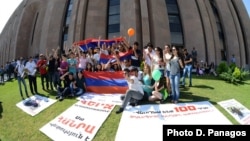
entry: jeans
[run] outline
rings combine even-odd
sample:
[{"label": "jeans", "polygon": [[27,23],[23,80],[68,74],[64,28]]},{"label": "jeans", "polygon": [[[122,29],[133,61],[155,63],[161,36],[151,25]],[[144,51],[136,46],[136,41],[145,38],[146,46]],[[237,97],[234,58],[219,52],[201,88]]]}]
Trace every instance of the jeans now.
[{"label": "jeans", "polygon": [[182,85],[185,85],[185,79],[186,75],[188,75],[189,81],[189,85],[192,85],[192,65],[186,65],[183,71],[183,76]]},{"label": "jeans", "polygon": [[177,75],[170,75],[170,81],[172,93],[172,100],[177,101],[179,100],[180,92],[179,87],[180,77],[180,73],[175,74]]},{"label": "jeans", "polygon": [[54,84],[55,77],[55,73],[53,72],[48,72],[49,84],[52,91],[53,89],[53,84],[54,86],[55,88],[56,86]]},{"label": "jeans", "polygon": [[137,91],[133,90],[127,90],[126,93],[125,97],[123,101],[122,106],[121,108],[125,109],[125,108],[130,101],[131,99],[132,98],[136,100],[141,100],[143,98],[143,94]]},{"label": "jeans", "polygon": [[41,78],[42,88],[45,89],[44,84],[44,78],[45,80],[47,90],[49,87],[49,80],[47,72],[46,74],[41,74]]},{"label": "jeans", "polygon": [[37,83],[36,76],[28,75],[29,82],[30,88],[31,93],[33,94],[37,94],[38,93],[37,90]]},{"label": "jeans", "polygon": [[25,91],[27,97],[28,95],[27,88],[26,84],[25,79],[20,76],[17,76],[18,83],[19,87],[20,94],[23,98],[22,89],[21,82],[23,84]]}]

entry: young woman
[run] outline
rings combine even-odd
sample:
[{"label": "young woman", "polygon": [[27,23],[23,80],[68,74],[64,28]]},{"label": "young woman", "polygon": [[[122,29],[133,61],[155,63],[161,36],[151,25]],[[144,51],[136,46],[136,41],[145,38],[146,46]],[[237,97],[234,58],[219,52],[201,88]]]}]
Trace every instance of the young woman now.
[{"label": "young woman", "polygon": [[171,58],[169,64],[170,62],[170,80],[172,92],[172,98],[171,102],[174,103],[178,103],[180,94],[179,86],[180,80],[180,74],[181,68],[183,68],[184,67],[178,51],[176,47],[174,46],[173,45],[172,50],[173,56]]},{"label": "young woman", "polygon": [[152,86],[154,80],[152,79],[151,70],[150,66],[146,64],[144,64],[144,69],[142,81],[143,84],[144,98],[145,99],[149,100],[148,99],[152,94],[153,89]]},{"label": "young woman", "polygon": [[167,91],[170,97],[171,93],[171,88],[169,76],[170,76],[170,67],[169,62],[172,56],[172,51],[171,53],[170,45],[165,45],[164,55],[163,57],[165,64],[165,71],[166,85]]},{"label": "young woman", "polygon": [[94,69],[92,64],[88,62],[87,62],[85,71],[93,72],[94,70],[92,69]]}]

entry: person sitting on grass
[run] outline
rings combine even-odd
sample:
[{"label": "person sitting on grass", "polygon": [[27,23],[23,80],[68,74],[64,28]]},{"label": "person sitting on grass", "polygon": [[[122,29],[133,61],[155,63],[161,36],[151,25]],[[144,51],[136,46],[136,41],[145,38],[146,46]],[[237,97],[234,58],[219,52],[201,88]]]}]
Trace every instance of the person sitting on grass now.
[{"label": "person sitting on grass", "polygon": [[[133,75],[135,74],[131,74],[129,73],[129,69],[124,69],[124,76],[127,81],[129,88],[126,92],[125,97],[124,97],[122,105],[118,111],[116,111],[116,114],[122,113],[126,107],[127,105],[131,100],[131,99],[140,100],[142,99],[144,94],[141,82],[138,80],[137,76]],[[138,69],[134,67],[131,71],[131,72],[135,72],[135,70],[132,70],[134,69]]]},{"label": "person sitting on grass", "polygon": [[77,74],[76,81],[70,83],[72,84],[70,86],[71,90],[71,95],[74,96],[79,96],[85,93],[86,90],[85,79],[84,79],[82,71],[81,71],[77,72]]},{"label": "person sitting on grass", "polygon": [[166,99],[168,95],[167,90],[166,92],[166,88],[164,84],[164,77],[162,77],[157,81],[156,79],[155,82],[153,86],[150,88],[154,88],[153,92],[152,90],[152,95],[147,99],[150,101],[158,101],[159,99],[160,103],[163,103]]},{"label": "person sitting on grass", "polygon": [[58,87],[57,91],[57,95],[56,99],[59,99],[59,101],[62,101],[63,99],[71,94],[70,84],[75,81],[74,74],[71,72],[66,72],[65,74],[60,77],[60,79],[64,81],[65,85],[64,83],[64,87]]}]

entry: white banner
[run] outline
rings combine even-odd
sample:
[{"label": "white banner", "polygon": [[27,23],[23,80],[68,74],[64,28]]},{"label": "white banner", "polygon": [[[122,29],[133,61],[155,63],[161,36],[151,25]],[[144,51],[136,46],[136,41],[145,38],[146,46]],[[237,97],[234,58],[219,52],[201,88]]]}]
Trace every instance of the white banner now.
[{"label": "white banner", "polygon": [[182,125],[182,124],[187,125],[194,125],[194,124],[198,125],[202,124],[211,125],[217,125],[221,124],[226,125],[231,125],[232,123],[218,110],[208,101],[202,102],[183,103],[175,104],[166,104],[142,105],[134,107],[128,106],[126,110],[123,112],[117,132],[115,141],[135,141],[139,140],[156,141],[161,141],[163,136],[162,133],[163,125],[168,125],[172,124],[173,125],[177,124]]},{"label": "white banner", "polygon": [[240,103],[234,99],[231,99],[229,100],[222,101],[217,103],[222,107],[232,116],[241,124],[250,124],[250,113],[249,109],[248,109]]},{"label": "white banner", "polygon": [[122,101],[120,97],[125,94],[99,94],[87,92],[87,93],[84,94],[78,97],[77,96],[77,100],[93,100],[99,102],[107,103],[111,104],[120,105],[122,104]]},{"label": "white banner", "polygon": [[56,100],[52,99],[42,96],[39,95],[35,95],[22,101],[16,104],[17,108],[18,107],[25,112],[30,115],[33,116],[37,115],[39,113],[56,102]]},{"label": "white banner", "polygon": [[55,141],[90,141],[93,139],[97,132],[111,112],[115,106],[114,104],[109,104],[92,101],[88,101],[80,100],[54,119],[41,128],[40,131],[47,135],[50,138]]}]

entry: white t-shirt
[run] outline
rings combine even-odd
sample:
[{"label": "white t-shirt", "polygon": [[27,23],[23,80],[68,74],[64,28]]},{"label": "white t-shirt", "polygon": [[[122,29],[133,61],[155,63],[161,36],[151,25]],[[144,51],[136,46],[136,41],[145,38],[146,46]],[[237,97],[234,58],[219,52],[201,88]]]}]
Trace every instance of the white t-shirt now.
[{"label": "white t-shirt", "polygon": [[128,83],[129,89],[133,90],[138,91],[143,95],[144,95],[143,88],[142,89],[142,84],[138,79],[136,76],[130,76],[130,80],[131,79],[135,82],[131,83]]},{"label": "white t-shirt", "polygon": [[170,71],[168,70],[170,70],[169,60],[171,59],[172,55],[169,53],[168,53],[164,55],[166,62],[166,70]]},{"label": "white t-shirt", "polygon": [[29,72],[28,71],[28,75],[30,75],[34,76],[36,72],[36,65],[34,61],[30,62],[31,61],[28,61],[25,66],[26,70],[27,68]]}]

